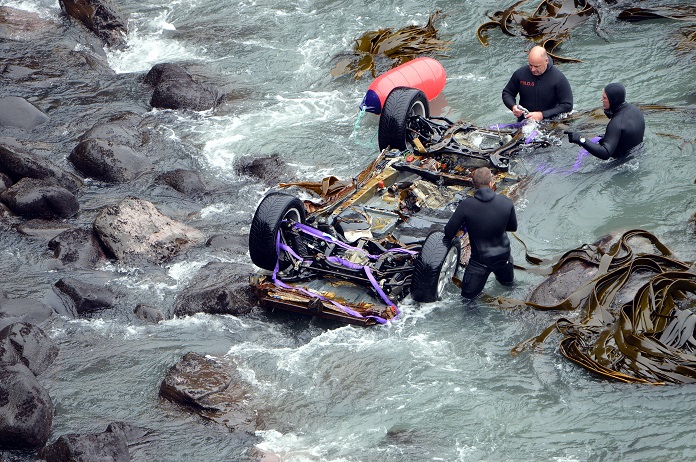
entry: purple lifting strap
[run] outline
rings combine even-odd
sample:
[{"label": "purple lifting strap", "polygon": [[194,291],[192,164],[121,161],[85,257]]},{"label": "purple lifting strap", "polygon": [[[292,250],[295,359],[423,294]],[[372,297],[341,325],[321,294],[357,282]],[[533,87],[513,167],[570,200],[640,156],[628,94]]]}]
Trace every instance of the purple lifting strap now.
[{"label": "purple lifting strap", "polygon": [[[350,308],[335,301],[303,288],[291,286],[278,279],[277,274],[279,270],[280,250],[286,251],[301,262],[306,261],[299,256],[288,246],[280,242],[280,231],[277,232],[276,239],[276,252],[278,256],[274,269],[272,277],[275,284],[286,289],[294,289],[311,297],[315,297],[330,303],[343,312],[351,316],[359,318],[370,318],[381,324],[385,324],[389,321],[381,317],[373,315],[365,316]],[[395,317],[399,316],[400,312],[396,304],[391,302],[373,276],[369,267],[355,264],[339,257],[329,257],[328,260],[353,269],[358,269],[363,268],[377,293],[388,306],[394,306],[396,313]],[[333,242],[342,247],[348,249],[358,249],[336,240],[331,236],[306,225],[296,223],[295,227],[315,237]],[[409,253],[417,253],[408,249],[393,249]],[[379,257],[370,255],[371,259]]]}]

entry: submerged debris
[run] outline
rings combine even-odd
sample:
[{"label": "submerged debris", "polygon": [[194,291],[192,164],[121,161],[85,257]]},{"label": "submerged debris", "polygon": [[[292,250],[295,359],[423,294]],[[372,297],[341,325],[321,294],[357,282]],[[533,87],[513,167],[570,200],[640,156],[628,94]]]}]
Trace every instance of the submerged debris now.
[{"label": "submerged debris", "polygon": [[[679,261],[653,234],[643,230],[632,230],[627,232],[606,252],[595,246],[586,245],[565,254],[559,259],[548,262],[551,275],[572,260],[581,263],[596,272],[561,302],[549,305],[499,298],[502,307],[528,306],[536,309],[577,311],[579,315],[577,321],[562,317],[538,336],[524,341],[513,349],[512,353],[517,354],[543,342],[556,330],[565,336],[560,343],[561,353],[570,360],[604,377],[626,382],[655,384],[696,382],[696,340],[694,330],[696,322],[696,268],[693,263]],[[648,239],[654,253],[636,251],[642,250],[628,242],[636,238]],[[530,262],[541,263],[530,258]]]},{"label": "submerged debris", "polygon": [[[354,51],[351,55],[339,57],[330,74],[335,77],[347,74],[353,74],[355,80],[359,80],[368,71],[375,77],[385,71],[421,56],[437,55],[446,51],[450,42],[440,38],[437,30],[434,25],[435,21],[444,18],[445,14],[438,10],[429,16],[429,20],[425,26],[412,25],[400,29],[394,32],[390,29],[383,29],[367,32],[356,40]],[[381,59],[389,62],[387,69],[380,69]]]}]

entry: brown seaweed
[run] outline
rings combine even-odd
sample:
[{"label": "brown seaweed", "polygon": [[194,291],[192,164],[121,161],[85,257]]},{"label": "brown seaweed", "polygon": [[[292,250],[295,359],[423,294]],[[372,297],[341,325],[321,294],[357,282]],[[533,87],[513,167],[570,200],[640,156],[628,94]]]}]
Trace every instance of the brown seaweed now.
[{"label": "brown seaweed", "polygon": [[434,24],[438,20],[446,16],[439,10],[430,15],[427,24],[423,26],[411,25],[395,31],[391,29],[383,29],[367,32],[356,40],[353,53],[349,55],[343,55],[339,57],[331,71],[331,75],[336,77],[352,73],[355,80],[360,80],[365,73],[370,72],[373,77],[388,69],[381,69],[381,58],[385,58],[389,63],[388,67],[392,68],[412,60],[420,56],[443,55],[449,48],[450,41],[441,39],[439,33]]},{"label": "brown seaweed", "polygon": [[696,7],[688,5],[677,5],[673,6],[664,6],[649,8],[631,8],[624,10],[618,15],[618,19],[631,22],[635,22],[647,20],[660,19],[669,19],[691,21],[696,21]]},{"label": "brown seaweed", "polygon": [[585,23],[598,13],[596,9],[585,0],[544,0],[538,4],[533,13],[529,14],[518,10],[518,8],[529,0],[521,0],[504,10],[495,12],[488,17],[492,20],[479,26],[476,33],[480,43],[484,46],[489,46],[489,31],[498,27],[507,35],[514,36],[522,36],[530,39],[544,47],[549,54],[558,62],[582,62],[578,59],[560,56],[553,53],[554,49],[570,36],[570,31]]},{"label": "brown seaweed", "polygon": [[[597,271],[593,278],[579,287],[567,298],[551,306],[543,306],[531,302],[498,298],[501,307],[531,307],[537,309],[575,311],[579,313],[579,320],[560,318],[540,334],[517,345],[511,352],[515,355],[542,343],[554,332],[561,332],[560,351],[565,357],[600,376],[624,382],[658,384],[696,382],[696,342],[694,331],[696,324],[696,267],[694,263],[679,261],[657,237],[645,230],[632,230],[627,232],[606,252],[597,247],[585,245],[550,261],[528,258],[530,263],[547,265],[546,274],[552,274],[570,259],[581,260],[584,264],[596,267]],[[629,242],[633,238],[647,239],[655,249],[655,253],[635,252]],[[627,293],[635,293],[628,302],[620,304],[620,299]]]}]

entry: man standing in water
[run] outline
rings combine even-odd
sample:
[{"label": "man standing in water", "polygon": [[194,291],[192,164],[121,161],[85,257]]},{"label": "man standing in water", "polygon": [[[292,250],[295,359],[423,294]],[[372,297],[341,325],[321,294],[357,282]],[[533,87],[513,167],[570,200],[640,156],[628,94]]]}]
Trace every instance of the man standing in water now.
[{"label": "man standing in water", "polygon": [[445,240],[449,243],[462,228],[468,233],[471,249],[471,256],[465,271],[461,289],[462,296],[469,299],[475,298],[483,289],[491,272],[501,284],[509,286],[514,282],[514,270],[507,231],[517,231],[517,221],[513,203],[508,197],[495,193],[493,189],[495,184],[492,173],[488,168],[483,167],[474,171],[472,178],[475,190],[473,197],[467,197],[460,202],[444,228]]},{"label": "man standing in water", "polygon": [[[573,95],[569,82],[563,73],[553,65],[553,60],[548,55],[545,49],[540,46],[533,46],[528,55],[528,66],[523,66],[515,71],[502,92],[502,98],[504,103],[518,120],[531,119],[539,121],[570,112],[573,107]],[[515,102],[518,93],[520,97],[519,105]]]},{"label": "man standing in water", "polygon": [[624,86],[619,83],[610,83],[604,89],[602,96],[602,102],[605,115],[610,119],[603,137],[597,143],[587,140],[580,132],[566,131],[569,142],[580,145],[594,156],[604,160],[610,159],[610,157],[618,159],[626,157],[632,149],[642,144],[645,130],[645,123],[643,113],[635,106],[625,102],[626,91]]}]

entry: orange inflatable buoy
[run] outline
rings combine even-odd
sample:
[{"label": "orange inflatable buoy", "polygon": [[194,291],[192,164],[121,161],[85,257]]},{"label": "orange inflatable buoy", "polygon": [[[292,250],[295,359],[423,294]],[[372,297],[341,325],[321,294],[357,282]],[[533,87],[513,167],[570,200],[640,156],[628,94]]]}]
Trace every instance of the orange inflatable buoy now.
[{"label": "orange inflatable buoy", "polygon": [[369,112],[380,114],[389,93],[395,88],[400,86],[415,88],[423,91],[429,101],[435,98],[444,88],[446,81],[446,71],[440,62],[430,57],[419,57],[398,66],[380,75],[370,85],[360,105],[360,109]]}]

